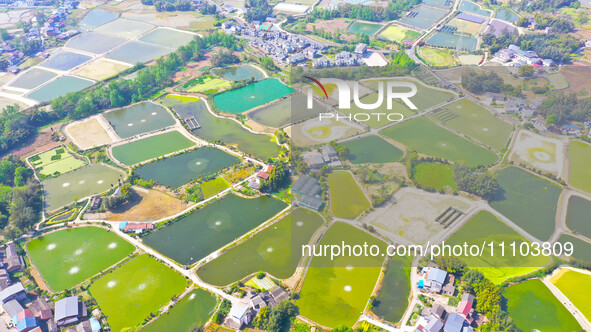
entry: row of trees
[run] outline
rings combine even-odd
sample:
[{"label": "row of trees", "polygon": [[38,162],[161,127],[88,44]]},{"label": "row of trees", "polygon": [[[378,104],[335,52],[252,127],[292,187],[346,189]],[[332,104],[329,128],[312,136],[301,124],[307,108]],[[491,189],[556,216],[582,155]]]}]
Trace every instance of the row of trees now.
[{"label": "row of trees", "polygon": [[153,5],[157,11],[161,12],[164,11],[190,11],[194,9],[193,4],[188,0],[156,0],[158,1],[150,0],[141,0],[141,3],[145,5],[151,6]]},{"label": "row of trees", "polygon": [[354,5],[343,3],[339,6],[333,9],[323,9],[316,6],[309,16],[312,19],[317,19],[328,20],[334,18],[348,18],[379,22],[398,19],[413,7],[421,3],[421,0],[400,0],[398,1],[390,1],[386,7],[378,6]]},{"label": "row of trees", "polygon": [[500,189],[500,187],[496,179],[487,171],[485,167],[481,167],[475,170],[474,170],[467,165],[462,163],[456,163],[453,168],[454,180],[458,189],[474,194],[487,200],[493,199],[496,194]]}]

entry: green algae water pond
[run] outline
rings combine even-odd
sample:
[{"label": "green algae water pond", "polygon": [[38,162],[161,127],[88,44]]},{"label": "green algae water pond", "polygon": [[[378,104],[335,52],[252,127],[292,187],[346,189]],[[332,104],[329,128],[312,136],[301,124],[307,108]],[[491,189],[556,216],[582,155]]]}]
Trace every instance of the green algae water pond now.
[{"label": "green algae water pond", "polygon": [[164,128],[175,124],[175,121],[171,114],[162,106],[149,102],[142,102],[137,104],[105,113],[103,115],[118,135],[122,138],[129,138],[144,133]]},{"label": "green algae water pond", "polygon": [[277,79],[266,79],[240,88],[222,93],[214,96],[214,102],[218,109],[224,112],[236,114],[241,113],[254,108],[260,106],[288,95],[293,91],[291,87],[285,85]]},{"label": "green algae water pond", "polygon": [[179,187],[188,182],[192,179],[196,179],[204,175],[215,173],[223,169],[240,162],[240,159],[234,156],[216,148],[206,146],[194,150],[139,166],[135,171],[141,177],[145,179],[152,179],[162,185],[174,188]]},{"label": "green algae water pond", "polygon": [[125,165],[132,165],[154,158],[188,148],[195,145],[195,143],[178,131],[172,131],[166,133],[145,138],[126,144],[115,146],[112,149],[113,157]]},{"label": "green algae water pond", "polygon": [[249,199],[231,194],[183,217],[179,220],[152,233],[143,238],[143,242],[147,245],[182,264],[190,265],[200,260],[230,242],[243,235],[272,217],[288,206],[284,203],[269,196],[265,196]]},{"label": "green algae water pond", "polygon": [[215,75],[221,76],[223,78],[235,81],[240,81],[249,79],[252,77],[256,80],[260,80],[266,77],[264,72],[260,69],[252,65],[246,64],[247,65],[231,66],[233,67],[211,69]]},{"label": "green algae water pond", "polygon": [[187,118],[194,117],[202,127],[191,131],[193,134],[204,139],[212,142],[218,140],[228,145],[235,145],[241,151],[263,160],[277,156],[279,151],[279,147],[274,141],[272,136],[264,134],[257,134],[250,132],[234,121],[230,119],[218,118],[211,114],[208,110],[204,101],[197,98],[176,96],[172,95],[164,98],[164,105],[170,107],[182,118]]}]

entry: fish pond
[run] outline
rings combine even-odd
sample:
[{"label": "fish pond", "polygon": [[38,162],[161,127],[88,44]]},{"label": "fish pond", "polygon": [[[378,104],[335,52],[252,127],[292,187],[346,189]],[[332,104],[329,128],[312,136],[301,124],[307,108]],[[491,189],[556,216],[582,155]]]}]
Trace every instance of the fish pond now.
[{"label": "fish pond", "polygon": [[157,104],[149,102],[142,102],[137,104],[105,113],[103,115],[118,135],[122,138],[127,138],[164,128],[175,124],[175,120],[165,107]]},{"label": "fish pond", "polygon": [[91,58],[90,56],[78,53],[70,52],[67,51],[56,54],[40,65],[47,68],[54,69],[62,71],[67,71],[84,63],[90,60]]},{"label": "fish pond", "polygon": [[113,157],[122,163],[128,166],[178,151],[188,148],[196,144],[178,131],[173,131],[145,138],[129,143],[113,147],[112,150]]},{"label": "fish pond", "polygon": [[355,34],[360,33],[368,36],[372,36],[383,27],[381,26],[383,25],[364,22],[357,21],[352,24],[349,28],[347,32],[351,34]]},{"label": "fish pond", "polygon": [[217,172],[240,162],[240,159],[219,149],[212,147],[206,146],[194,150],[139,166],[134,171],[141,177],[148,180],[152,179],[161,185],[173,188],[179,187],[186,183],[203,176],[213,174]]},{"label": "fish pond", "polygon": [[94,84],[94,81],[89,80],[72,76],[62,76],[51,82],[27,94],[28,98],[43,102],[49,101],[53,99],[67,94],[67,93],[79,91],[91,86]]},{"label": "fish pond", "polygon": [[164,104],[170,107],[182,118],[196,118],[201,126],[199,129],[191,130],[193,134],[211,142],[218,140],[228,145],[235,145],[242,152],[253,156],[262,160],[277,156],[279,151],[279,147],[275,142],[272,136],[264,134],[257,134],[250,132],[234,121],[230,119],[218,118],[210,113],[204,101],[191,97],[167,96],[164,100]]},{"label": "fish pond", "polygon": [[36,267],[45,281],[53,291],[59,292],[72,287],[82,282],[88,278],[111,266],[129,255],[135,250],[134,246],[120,238],[112,232],[96,227],[78,227],[76,228],[57,231],[32,240],[26,246],[27,251]]},{"label": "fish pond", "polygon": [[9,84],[8,86],[23,89],[33,89],[57,76],[56,73],[38,68],[32,68],[19,76],[16,80]]},{"label": "fish pond", "polygon": [[87,13],[84,17],[79,23],[80,26],[88,29],[92,29],[98,26],[105,24],[114,20],[118,17],[118,14],[100,9],[96,8]]},{"label": "fish pond", "polygon": [[67,42],[66,47],[72,48],[96,54],[101,54],[109,51],[121,45],[127,41],[127,40],[121,37],[114,36],[100,33],[96,32],[90,32],[81,34],[73,38]]},{"label": "fish pond", "polygon": [[212,73],[226,79],[234,81],[240,81],[250,79],[251,77],[258,81],[264,79],[266,76],[264,72],[259,68],[253,65],[247,64],[246,65],[232,66],[232,67],[212,69]]},{"label": "fish pond", "polygon": [[175,49],[179,47],[187,44],[197,36],[191,33],[172,29],[164,28],[158,28],[141,37],[139,40],[145,42]]},{"label": "fish pond", "polygon": [[326,112],[326,109],[319,103],[314,100],[313,102],[313,106],[310,110],[302,105],[306,105],[306,96],[299,93],[294,93],[286,98],[261,107],[246,114],[252,120],[263,125],[275,128],[281,128],[293,123],[297,123],[307,119],[318,115],[319,113]]},{"label": "fish pond", "polygon": [[110,52],[105,56],[108,58],[133,64],[140,62],[147,62],[163,56],[172,52],[172,48],[165,47],[143,42],[139,41],[132,41]]},{"label": "fish pond", "polygon": [[591,224],[589,221],[589,217],[591,214],[591,201],[585,199],[579,196],[571,196],[568,203],[568,209],[566,221],[567,226],[572,230],[585,236],[591,238]]},{"label": "fish pond", "polygon": [[308,243],[313,233],[323,224],[323,220],[318,214],[306,209],[299,208],[246,241],[228,250],[219,257],[200,268],[197,273],[201,279],[210,284],[221,286],[228,285],[258,271],[264,271],[279,279],[287,279],[294,273],[298,262],[295,258],[301,258],[300,252],[301,246]]},{"label": "fish pond", "polygon": [[272,217],[287,207],[285,203],[269,196],[265,196],[249,199],[230,194],[223,198],[184,216],[171,224],[151,233],[143,238],[143,242],[156,250],[182,264],[189,265],[193,264],[253,229]]},{"label": "fish pond", "polygon": [[238,114],[286,96],[290,94],[293,90],[292,88],[284,84],[277,79],[272,78],[256,82],[246,86],[219,94],[214,97],[214,102],[218,109],[224,112]]}]

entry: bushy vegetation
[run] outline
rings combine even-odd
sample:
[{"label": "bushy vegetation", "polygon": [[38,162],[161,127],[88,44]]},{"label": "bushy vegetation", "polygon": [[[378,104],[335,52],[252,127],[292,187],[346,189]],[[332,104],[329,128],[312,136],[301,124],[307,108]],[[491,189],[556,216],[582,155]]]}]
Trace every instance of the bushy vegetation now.
[{"label": "bushy vegetation", "polygon": [[253,326],[259,329],[271,332],[279,332],[284,331],[286,326],[292,319],[296,317],[298,313],[298,309],[293,302],[287,300],[279,303],[272,308],[264,307],[260,310],[257,316],[253,321]]},{"label": "bushy vegetation", "polygon": [[153,5],[157,11],[161,12],[164,11],[189,11],[194,9],[194,7],[190,0],[186,0],[141,0],[141,3],[145,5],[151,6]]},{"label": "bushy vegetation", "polygon": [[[495,35],[488,33],[483,36],[483,45],[488,46],[491,53],[495,53],[501,49],[508,47],[511,43],[519,46],[522,50],[533,51],[537,53],[542,59],[551,59],[557,62],[567,63],[571,61],[571,54],[581,46],[581,42],[570,35],[563,35],[556,33],[532,33],[519,36],[514,36],[507,32],[503,32],[500,36],[496,37]],[[569,32],[572,27],[562,19],[558,19],[553,17],[548,17],[553,21],[549,21],[548,26],[551,26],[555,32]]]},{"label": "bushy vegetation", "polygon": [[290,177],[288,165],[284,161],[276,162],[272,170],[268,179],[262,181],[260,188],[261,191],[272,191],[270,192],[278,191],[288,186],[290,182]]},{"label": "bushy vegetation", "polygon": [[474,194],[483,198],[489,200],[497,193],[500,187],[496,179],[489,173],[488,173],[484,167],[478,168],[474,170],[467,165],[462,163],[458,163],[454,165],[453,171],[454,175],[454,180],[458,189]]},{"label": "bushy vegetation", "polygon": [[579,8],[580,4],[578,0],[535,0],[533,1],[521,1],[521,10],[532,12],[535,11],[545,11],[543,12],[554,11],[563,7],[568,7]]},{"label": "bushy vegetation", "polygon": [[247,0],[245,4],[247,11],[243,17],[249,22],[258,21],[265,21],[266,17],[270,16],[272,13],[272,7],[268,4],[267,0]]},{"label": "bushy vegetation", "polygon": [[473,70],[469,70],[462,73],[461,78],[461,83],[464,88],[471,92],[475,94],[482,94],[486,92],[500,93],[503,82],[502,78],[497,74],[493,72],[481,72]]},{"label": "bushy vegetation", "polygon": [[133,188],[129,185],[126,184],[119,187],[119,195],[113,195],[109,196],[104,199],[104,204],[105,208],[112,211],[122,206],[129,201],[134,192]]},{"label": "bushy vegetation", "polygon": [[571,94],[557,93],[557,94],[547,97],[539,109],[542,115],[545,116],[549,125],[559,125],[571,121],[580,121],[591,120],[591,98],[579,99],[576,94],[572,93]]}]

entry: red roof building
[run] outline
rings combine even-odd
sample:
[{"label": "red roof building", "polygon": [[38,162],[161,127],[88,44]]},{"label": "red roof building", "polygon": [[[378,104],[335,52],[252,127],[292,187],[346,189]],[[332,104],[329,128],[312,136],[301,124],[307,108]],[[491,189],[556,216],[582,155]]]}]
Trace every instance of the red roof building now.
[{"label": "red roof building", "polygon": [[458,304],[457,312],[465,317],[469,317],[468,316],[472,307],[472,303],[467,301],[461,301],[459,305]]}]

